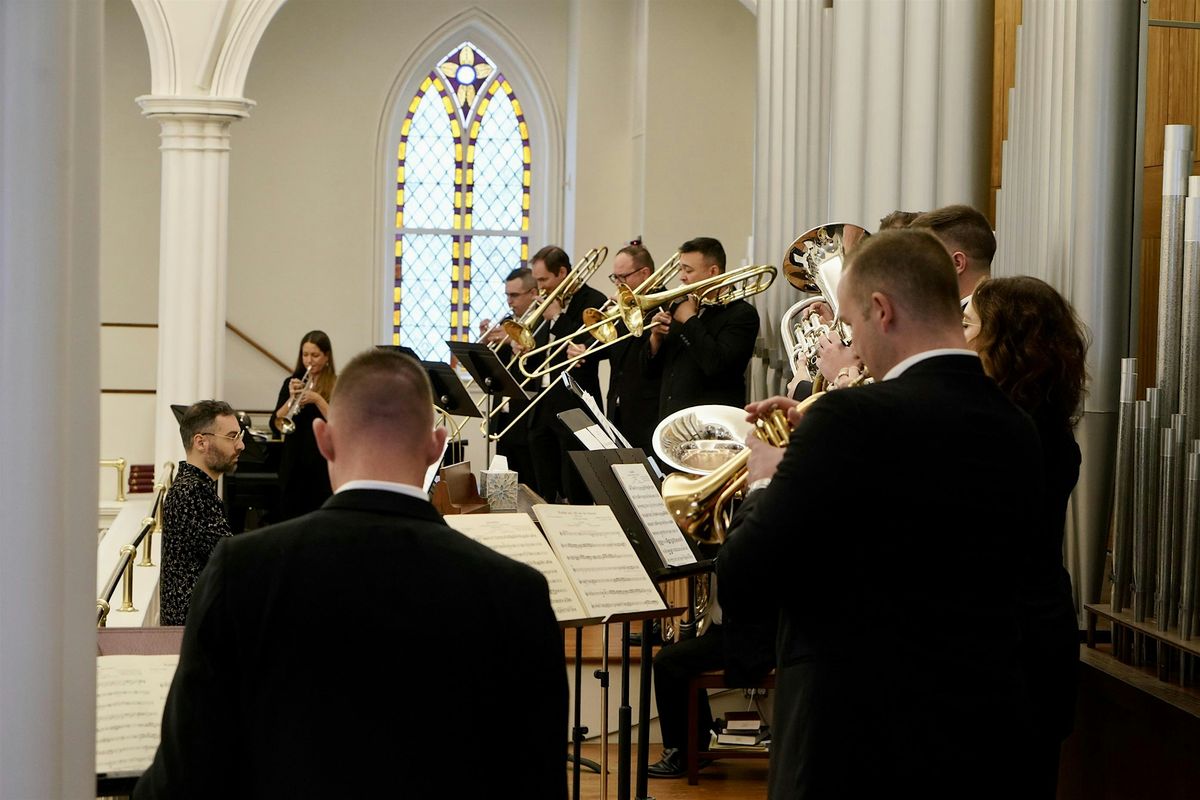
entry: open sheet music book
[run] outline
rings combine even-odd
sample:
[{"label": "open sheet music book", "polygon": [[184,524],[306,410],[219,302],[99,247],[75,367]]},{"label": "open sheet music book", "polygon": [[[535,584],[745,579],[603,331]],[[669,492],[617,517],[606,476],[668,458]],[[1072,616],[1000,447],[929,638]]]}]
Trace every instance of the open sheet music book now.
[{"label": "open sheet music book", "polygon": [[164,706],[179,658],[178,654],[164,655],[110,655],[97,657],[96,770],[97,774],[142,773],[150,766],[159,743]]},{"label": "open sheet music book", "polygon": [[556,616],[562,622],[666,609],[664,602],[609,508],[605,506],[536,505],[533,510],[546,533],[545,538],[526,514],[453,515],[446,522],[466,535],[502,554],[538,569],[547,579]]}]

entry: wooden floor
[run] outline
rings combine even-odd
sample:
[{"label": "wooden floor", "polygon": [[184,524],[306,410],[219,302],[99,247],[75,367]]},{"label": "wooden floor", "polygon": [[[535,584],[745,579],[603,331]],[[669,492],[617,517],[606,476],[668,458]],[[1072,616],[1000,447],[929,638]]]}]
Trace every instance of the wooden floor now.
[{"label": "wooden floor", "polygon": [[[698,785],[689,786],[686,777],[675,779],[649,779],[647,795],[656,800],[682,800],[686,798],[726,798],[730,800],[756,800],[766,797],[767,760],[730,760],[717,760],[701,771]],[[600,775],[583,770],[581,781],[581,800],[600,800]],[[608,798],[617,798],[617,749],[615,744],[609,744],[609,775]],[[598,762],[600,758],[600,744],[583,744],[583,756]],[[650,755],[651,764],[660,757],[660,745],[652,745]],[[636,778],[631,778],[630,797],[636,799]],[[571,784],[570,768],[568,764],[568,788]]]}]

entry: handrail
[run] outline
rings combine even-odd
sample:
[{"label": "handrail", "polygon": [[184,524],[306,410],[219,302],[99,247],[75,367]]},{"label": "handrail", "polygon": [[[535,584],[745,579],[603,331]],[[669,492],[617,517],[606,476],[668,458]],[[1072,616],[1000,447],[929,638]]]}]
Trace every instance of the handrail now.
[{"label": "handrail", "polygon": [[125,469],[128,462],[122,457],[114,459],[102,459],[98,462],[100,467],[110,467],[115,468],[117,475],[117,488],[116,501],[121,502],[127,501],[124,489],[124,485]]},{"label": "handrail", "polygon": [[227,320],[225,324],[228,329],[266,357],[275,363],[284,370],[288,372],[292,372],[292,367],[265,348]]},{"label": "handrail", "polygon": [[144,561],[149,561],[149,544],[151,535],[161,528],[162,505],[164,501],[166,488],[164,484],[158,484],[156,497],[151,516],[144,518],[142,527],[139,533],[131,543],[123,545],[120,550],[120,557],[97,599],[97,627],[105,627],[110,610],[111,600],[119,582],[124,578],[122,606],[117,610],[123,612],[132,612],[137,610],[133,605],[133,560],[137,552],[137,548],[145,540],[147,544]]}]

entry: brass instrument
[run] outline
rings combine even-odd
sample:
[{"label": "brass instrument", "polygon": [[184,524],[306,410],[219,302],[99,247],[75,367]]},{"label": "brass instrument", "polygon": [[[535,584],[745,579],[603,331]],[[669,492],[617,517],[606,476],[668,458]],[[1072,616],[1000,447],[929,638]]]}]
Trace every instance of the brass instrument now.
[{"label": "brass instrument", "polygon": [[[669,511],[684,534],[701,542],[719,544],[725,540],[732,515],[730,507],[733,499],[744,491],[748,476],[747,468],[751,450],[747,448],[713,472],[698,476],[676,473],[666,476],[662,485],[663,499]],[[786,447],[790,439],[792,428],[784,411],[775,407],[767,416],[756,421],[754,435],[775,447]],[[800,402],[796,408],[802,414],[826,392],[820,391]],[[852,383],[854,387],[867,381],[863,374]]]},{"label": "brass instrument", "polygon": [[311,390],[315,384],[311,366],[306,369],[302,379],[304,383],[303,389],[291,398],[283,417],[279,419],[277,426],[281,434],[286,435],[293,433],[296,429],[294,418],[301,406],[301,399],[306,392]]},{"label": "brass instrument", "polygon": [[[837,296],[837,286],[844,268],[846,255],[863,239],[870,235],[863,227],[854,224],[838,223],[819,226],[804,233],[794,241],[785,254],[783,269],[788,282],[803,292],[816,294],[797,303],[786,311],[781,322],[781,334],[794,375],[798,362],[803,361],[816,391],[822,381],[816,362],[819,340],[822,334],[838,338],[847,346],[851,341],[851,330],[840,318]],[[810,308],[819,301],[827,303],[834,314],[834,322],[826,323]]]},{"label": "brass instrument", "polygon": [[[623,317],[620,308],[620,298],[625,297],[626,308],[632,303],[631,297],[635,298],[666,285],[679,273],[679,253],[677,252],[636,288],[631,288],[626,284],[618,284],[616,295],[608,300],[600,309],[588,308],[583,311],[583,325],[567,336],[522,354],[517,366],[527,378],[537,378],[568,368],[595,352],[632,336],[641,335],[641,315],[631,321],[640,327],[636,333],[627,325],[631,318]],[[554,362],[567,347],[579,338],[585,338],[585,333],[594,340],[583,354],[560,362]],[[526,360],[540,356],[544,353],[545,357],[541,366],[533,370],[526,369]],[[626,320],[627,330],[626,334],[618,334],[617,320]]]},{"label": "brass instrument", "polygon": [[[629,335],[640,336],[644,328],[646,312],[689,296],[695,296],[700,307],[722,305],[763,292],[773,283],[777,273],[776,267],[769,265],[750,265],[689,284],[650,294],[641,294],[623,284],[619,286],[615,301],[616,309],[607,316],[574,332],[573,336],[604,330],[618,319],[625,323]],[[555,370],[568,368],[589,354],[584,353],[559,363],[530,372],[526,371],[522,361],[517,363],[528,377],[537,377]]]},{"label": "brass instrument", "polygon": [[[533,304],[519,320],[508,320],[503,323],[505,331],[512,340],[526,350],[532,350],[536,344],[531,326],[539,318],[550,303],[558,300],[565,306],[573,294],[583,287],[603,263],[607,256],[607,246],[590,250],[555,289]],[[542,399],[549,393],[552,385],[546,387],[515,415],[501,431],[494,433],[489,432],[491,420],[508,406],[508,399],[500,403],[488,413],[484,413],[480,428],[482,434],[492,441],[497,441],[510,430]],[[533,378],[527,377],[519,384],[523,388]]]}]

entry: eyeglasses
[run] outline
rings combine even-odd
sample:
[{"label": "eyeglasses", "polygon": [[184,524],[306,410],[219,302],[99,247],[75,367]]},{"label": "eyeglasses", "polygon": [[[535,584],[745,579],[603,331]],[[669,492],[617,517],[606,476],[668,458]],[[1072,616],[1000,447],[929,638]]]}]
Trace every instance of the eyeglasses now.
[{"label": "eyeglasses", "polygon": [[224,439],[231,442],[237,442],[242,440],[245,432],[244,428],[237,430],[239,431],[226,433],[206,432],[200,432],[200,435],[206,435]]},{"label": "eyeglasses", "polygon": [[523,296],[537,291],[536,287],[522,292],[506,292],[507,298],[512,299],[518,298]]},{"label": "eyeglasses", "polygon": [[636,274],[643,271],[644,268],[640,268],[623,275],[619,275],[615,273],[610,273],[608,276],[609,280],[615,285],[627,282],[627,279]]}]

